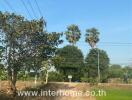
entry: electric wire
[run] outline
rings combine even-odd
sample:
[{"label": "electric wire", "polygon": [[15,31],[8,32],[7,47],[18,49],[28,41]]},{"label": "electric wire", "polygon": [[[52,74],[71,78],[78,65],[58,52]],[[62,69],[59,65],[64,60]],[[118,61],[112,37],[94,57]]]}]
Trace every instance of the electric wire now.
[{"label": "electric wire", "polygon": [[31,0],[27,0],[29,1],[29,6],[30,6],[32,11],[35,18],[37,18],[36,14],[30,1]]},{"label": "electric wire", "polygon": [[32,17],[32,16],[29,10],[28,9],[28,8],[23,0],[21,0],[21,1],[25,8],[27,12],[30,17],[31,19]]}]

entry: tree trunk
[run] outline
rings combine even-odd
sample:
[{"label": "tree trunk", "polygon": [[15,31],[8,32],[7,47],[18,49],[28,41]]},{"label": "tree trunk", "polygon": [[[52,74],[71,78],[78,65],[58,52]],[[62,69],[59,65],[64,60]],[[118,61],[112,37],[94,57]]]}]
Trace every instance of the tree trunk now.
[{"label": "tree trunk", "polygon": [[16,83],[17,75],[17,71],[15,70],[11,70],[9,67],[8,70],[8,79],[10,87],[8,91],[8,92],[14,96],[16,95]]},{"label": "tree trunk", "polygon": [[45,82],[47,85],[48,81],[48,70],[46,73],[46,82]]},{"label": "tree trunk", "polygon": [[14,69],[12,73],[13,74],[12,77],[12,84],[13,94],[16,95],[16,85],[17,75],[17,71]]}]

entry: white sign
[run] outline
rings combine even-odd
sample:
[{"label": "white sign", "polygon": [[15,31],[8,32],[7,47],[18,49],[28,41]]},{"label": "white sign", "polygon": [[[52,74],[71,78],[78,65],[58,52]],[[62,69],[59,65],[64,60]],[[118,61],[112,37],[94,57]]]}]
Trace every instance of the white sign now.
[{"label": "white sign", "polygon": [[71,79],[72,77],[72,75],[68,75],[68,78]]}]

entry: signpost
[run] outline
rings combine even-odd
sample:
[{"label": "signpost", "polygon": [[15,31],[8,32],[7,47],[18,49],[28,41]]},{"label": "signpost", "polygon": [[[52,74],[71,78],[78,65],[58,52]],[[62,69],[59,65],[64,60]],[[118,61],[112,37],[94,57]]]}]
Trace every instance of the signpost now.
[{"label": "signpost", "polygon": [[71,82],[72,76],[73,75],[68,75],[69,82]]}]

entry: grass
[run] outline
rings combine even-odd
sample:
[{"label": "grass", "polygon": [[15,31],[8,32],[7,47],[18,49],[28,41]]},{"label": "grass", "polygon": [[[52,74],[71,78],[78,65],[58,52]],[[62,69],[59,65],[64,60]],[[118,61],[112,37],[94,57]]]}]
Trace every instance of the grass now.
[{"label": "grass", "polygon": [[96,99],[99,100],[132,100],[132,88],[123,88],[121,87],[122,88],[109,87],[105,88],[107,87],[103,88],[100,88],[106,91],[106,96],[97,96]]}]

